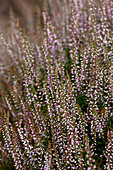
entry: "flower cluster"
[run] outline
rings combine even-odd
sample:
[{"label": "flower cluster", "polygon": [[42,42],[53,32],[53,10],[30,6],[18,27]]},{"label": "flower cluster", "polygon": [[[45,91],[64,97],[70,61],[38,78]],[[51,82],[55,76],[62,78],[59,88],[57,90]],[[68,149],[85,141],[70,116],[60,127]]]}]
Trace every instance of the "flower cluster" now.
[{"label": "flower cluster", "polygon": [[[9,33],[6,40],[2,34],[1,39],[3,43],[1,47],[1,63],[0,67],[1,79],[1,92],[0,96],[2,119],[2,142],[1,151],[4,157],[0,160],[2,167],[6,166],[5,161],[7,158],[9,165],[17,169],[40,169],[44,170],[55,169],[109,169],[113,168],[112,156],[113,152],[112,148],[113,138],[113,108],[112,104],[113,98],[113,61],[112,57],[113,51],[113,19],[112,17],[113,5],[112,1],[100,0],[97,7],[94,0],[88,0],[86,5],[83,0],[77,2],[73,0],[69,2],[65,0],[62,2],[56,0],[57,6],[51,11],[53,18],[49,19],[47,12],[43,13],[44,26],[43,33],[43,38],[41,42],[37,44],[38,33],[31,36],[24,33],[14,22],[10,27]],[[7,93],[4,87],[2,91],[3,84],[7,89]],[[49,0],[50,6],[52,6],[52,1]],[[60,13],[56,16],[56,11]]]}]

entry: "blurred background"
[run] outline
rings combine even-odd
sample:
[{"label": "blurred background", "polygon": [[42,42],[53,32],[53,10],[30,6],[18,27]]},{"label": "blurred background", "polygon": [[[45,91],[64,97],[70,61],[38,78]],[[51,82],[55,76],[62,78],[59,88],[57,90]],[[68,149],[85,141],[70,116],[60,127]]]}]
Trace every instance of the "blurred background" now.
[{"label": "blurred background", "polygon": [[13,12],[15,17],[18,18],[19,18],[20,25],[26,27],[24,28],[28,28],[30,31],[34,29],[37,16],[40,20],[41,16],[41,14],[44,9],[44,1],[46,4],[46,0],[0,0],[0,32],[6,31],[7,28],[9,23],[10,13],[12,10]]},{"label": "blurred background", "polygon": [[[42,12],[46,9],[49,15],[53,16],[55,22],[56,22],[55,20],[60,20],[57,22],[62,23],[61,14],[64,10],[64,6],[70,2],[70,0],[0,0],[0,32],[2,32],[2,33],[7,30],[9,22],[11,11],[13,11],[14,17],[19,19],[19,22],[20,26],[25,28],[30,31],[34,31],[35,28],[37,24],[38,23],[42,21]],[[100,0],[94,0],[94,3],[95,1],[98,6],[98,4]],[[88,0],[83,0],[84,3],[88,2]],[[76,2],[81,2],[78,0],[76,0]],[[108,1],[110,0],[106,0],[106,2]],[[63,6],[62,4],[63,2]],[[68,8],[68,5],[67,6]]]}]

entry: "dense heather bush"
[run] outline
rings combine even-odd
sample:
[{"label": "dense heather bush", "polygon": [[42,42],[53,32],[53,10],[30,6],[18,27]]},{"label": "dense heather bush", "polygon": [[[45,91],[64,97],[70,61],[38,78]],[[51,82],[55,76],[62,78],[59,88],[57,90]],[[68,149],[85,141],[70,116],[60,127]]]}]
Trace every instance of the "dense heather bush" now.
[{"label": "dense heather bush", "polygon": [[0,54],[1,58],[0,73],[1,85],[0,83],[1,92],[0,96],[2,120],[1,137],[2,137],[1,148],[2,157],[0,160],[2,169],[42,169],[46,170],[53,169],[89,169],[104,169],[108,170],[113,169],[113,162],[112,158],[113,154],[113,108],[112,104],[113,98],[113,38],[113,2],[104,0],[99,2],[98,7],[91,0],[84,4],[84,1],[77,1],[71,0],[69,3],[65,0],[63,5],[59,0],[55,0],[60,10],[59,14],[61,18],[56,17],[55,10],[52,9],[53,15],[52,20],[48,17],[47,12],[43,13],[44,24],[43,37],[39,42],[38,36],[41,32],[36,31],[34,35],[26,36],[25,32],[20,29],[18,24],[11,23],[7,38],[1,35],[2,43]]}]

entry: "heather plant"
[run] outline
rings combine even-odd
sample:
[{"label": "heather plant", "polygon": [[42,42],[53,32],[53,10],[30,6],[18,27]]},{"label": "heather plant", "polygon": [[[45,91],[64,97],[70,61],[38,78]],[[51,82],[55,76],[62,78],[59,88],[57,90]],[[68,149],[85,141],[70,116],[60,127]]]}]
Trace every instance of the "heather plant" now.
[{"label": "heather plant", "polygon": [[[48,17],[48,12],[43,13],[43,23],[44,25],[42,39],[38,40],[38,31],[33,35],[28,35],[13,21],[10,27],[9,32],[6,39],[2,34],[1,56],[0,75],[2,81],[0,85],[1,94],[0,96],[2,120],[1,121],[2,125],[1,130],[1,148],[2,158],[0,159],[2,169],[59,169],[113,169],[113,163],[112,159],[113,151],[113,108],[112,104],[113,98],[113,35],[113,19],[112,17],[113,5],[112,1],[100,1],[98,6],[91,0],[87,1],[86,6],[84,1],[77,1],[72,0],[69,2],[65,0],[61,2],[57,0],[57,8],[49,1],[52,7],[52,18]],[[63,22],[61,23],[59,18],[54,16],[57,9],[61,10],[59,14]]]}]

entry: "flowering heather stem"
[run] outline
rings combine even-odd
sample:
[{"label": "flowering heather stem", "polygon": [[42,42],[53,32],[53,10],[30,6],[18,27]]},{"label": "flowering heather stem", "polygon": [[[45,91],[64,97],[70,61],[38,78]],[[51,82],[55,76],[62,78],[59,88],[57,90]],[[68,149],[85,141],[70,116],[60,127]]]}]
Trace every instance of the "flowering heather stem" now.
[{"label": "flowering heather stem", "polygon": [[[20,169],[48,169],[56,169],[60,170],[75,169],[79,170],[84,169],[113,169],[112,158],[112,147],[113,139],[112,128],[113,108],[112,104],[113,98],[113,61],[112,56],[113,50],[112,41],[113,43],[112,28],[113,19],[112,17],[113,5],[112,1],[101,0],[96,5],[94,0],[80,1],[68,1],[64,0],[61,2],[58,0],[56,2],[49,0],[52,18],[49,17],[48,11],[43,13],[44,24],[42,41],[38,44],[38,32],[31,37],[24,32],[13,23],[6,39],[1,34],[2,45],[0,44],[1,49],[0,54],[0,78],[0,87],[0,98],[1,110],[3,117],[2,128],[0,129],[2,138],[2,144],[1,148],[3,156],[0,160],[2,167],[10,168],[6,165],[11,165],[11,168]],[[8,92],[6,92],[5,85],[8,85]]]}]

